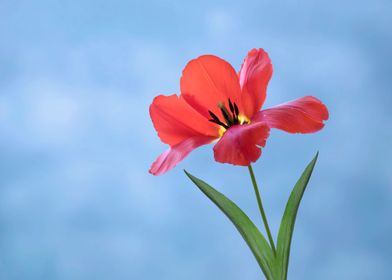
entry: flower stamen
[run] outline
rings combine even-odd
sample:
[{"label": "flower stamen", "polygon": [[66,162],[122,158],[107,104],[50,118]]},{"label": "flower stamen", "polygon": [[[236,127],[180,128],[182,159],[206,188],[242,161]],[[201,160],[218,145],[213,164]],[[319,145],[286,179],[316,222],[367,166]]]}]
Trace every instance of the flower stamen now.
[{"label": "flower stamen", "polygon": [[225,128],[226,129],[230,128],[225,124],[219,120],[219,119],[214,113],[209,110],[210,111],[208,111],[210,115],[213,118],[209,120],[209,121],[217,124]]},{"label": "flower stamen", "polygon": [[250,121],[246,116],[242,115],[239,114],[239,110],[237,104],[234,102],[232,102],[229,97],[228,101],[230,112],[230,114],[223,102],[219,102],[218,105],[224,119],[224,121],[221,121],[212,111],[208,111],[211,117],[213,118],[209,120],[209,121],[217,124],[224,128],[224,130],[226,130],[230,127],[234,125],[242,124],[246,124],[250,122]]}]

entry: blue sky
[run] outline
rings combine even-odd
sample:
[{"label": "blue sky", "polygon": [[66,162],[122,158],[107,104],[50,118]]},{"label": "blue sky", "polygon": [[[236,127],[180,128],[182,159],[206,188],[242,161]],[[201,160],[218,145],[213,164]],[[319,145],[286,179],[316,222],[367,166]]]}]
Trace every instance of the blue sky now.
[{"label": "blue sky", "polygon": [[152,177],[147,171],[153,160],[166,148],[157,138],[148,114],[148,107],[155,95],[178,93],[181,70],[190,59],[209,53],[222,57],[238,68],[250,48],[262,47],[270,54],[274,67],[274,74],[268,89],[266,107],[306,95],[314,95],[323,100],[330,110],[330,119],[322,132],[310,135],[292,135],[273,130],[261,158],[254,166],[274,235],[277,231],[284,204],[297,178],[316,151],[320,151],[319,161],[299,212],[292,249],[289,279],[392,279],[392,243],[392,177],[390,160],[392,156],[392,82],[391,33],[392,5],[390,1],[332,1],[316,3],[312,1],[121,1],[2,1],[0,7],[0,279],[147,279],[174,280],[263,279],[249,250],[229,221],[184,177],[183,168],[210,183],[233,199],[260,225],[257,208],[246,169],[213,162],[212,146],[203,147],[194,152],[175,169],[160,177]]}]

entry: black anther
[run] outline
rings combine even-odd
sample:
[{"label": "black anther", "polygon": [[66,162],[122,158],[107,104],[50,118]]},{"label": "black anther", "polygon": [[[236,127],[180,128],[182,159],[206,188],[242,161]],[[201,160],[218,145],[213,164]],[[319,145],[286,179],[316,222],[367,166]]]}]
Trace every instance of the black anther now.
[{"label": "black anther", "polygon": [[228,99],[229,103],[230,110],[234,115],[234,108],[232,103],[230,99],[231,98]]},{"label": "black anther", "polygon": [[235,102],[234,104],[234,111],[236,116],[238,117],[239,113],[239,110]]},{"label": "black anther", "polygon": [[220,122],[219,118],[211,111],[209,109],[208,111],[210,115],[213,119],[214,120],[218,122]]}]

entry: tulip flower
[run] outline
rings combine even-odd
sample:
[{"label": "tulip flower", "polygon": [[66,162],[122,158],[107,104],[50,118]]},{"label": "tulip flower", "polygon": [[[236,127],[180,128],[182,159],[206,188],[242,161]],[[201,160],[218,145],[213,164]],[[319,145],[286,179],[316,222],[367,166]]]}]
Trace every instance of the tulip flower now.
[{"label": "tulip flower", "polygon": [[270,128],[276,128],[291,133],[313,133],[324,127],[323,121],[328,120],[328,111],[324,104],[315,97],[307,96],[266,109],[260,111],[266,98],[266,94],[268,83],[272,75],[272,65],[268,54],[262,49],[253,49],[248,53],[238,74],[230,64],[217,56],[209,55],[204,55],[190,61],[183,71],[180,83],[180,95],[158,96],[154,99],[150,107],[150,114],[155,128],[162,142],[171,145],[169,149],[159,156],[149,169],[151,174],[160,175],[173,168],[193,150],[200,146],[217,142],[213,148],[215,161],[243,166],[247,166],[258,159],[269,135]]},{"label": "tulip flower", "polygon": [[272,65],[268,54],[262,49],[253,49],[247,54],[238,74],[228,62],[216,56],[204,55],[190,61],[183,71],[180,83],[180,95],[158,96],[154,99],[150,107],[150,115],[154,126],[162,142],[167,144],[171,147],[158,157],[149,170],[153,175],[161,175],[174,167],[193,150],[203,145],[214,143],[214,158],[218,162],[248,167],[251,180],[267,238],[260,232],[258,228],[235,203],[206,183],[185,171],[186,174],[199,189],[226,215],[238,230],[249,247],[267,280],[287,280],[290,250],[294,227],[299,205],[318,157],[318,153],[308,165],[295,185],[289,198],[282,218],[277,239],[273,238],[263,205],[259,189],[251,163],[258,160],[269,136],[270,129],[275,128],[291,133],[315,133],[324,127],[324,123],[328,118],[328,110],[320,100],[312,96],[307,96],[262,110],[266,95],[267,87],[272,75]]}]

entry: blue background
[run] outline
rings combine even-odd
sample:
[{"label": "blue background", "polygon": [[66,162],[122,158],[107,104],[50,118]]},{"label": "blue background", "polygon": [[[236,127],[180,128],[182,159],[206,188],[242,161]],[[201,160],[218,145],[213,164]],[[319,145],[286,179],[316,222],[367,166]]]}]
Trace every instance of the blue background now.
[{"label": "blue background", "polygon": [[233,199],[260,225],[257,207],[246,168],[219,164],[213,161],[212,146],[203,147],[195,151],[175,169],[160,177],[152,177],[147,171],[150,165],[167,147],[159,142],[148,115],[148,107],[155,95],[178,93],[181,70],[190,59],[209,53],[223,57],[238,70],[245,55],[251,48],[262,47],[269,52],[274,66],[274,74],[268,90],[265,108],[305,95],[313,95],[323,100],[330,110],[330,119],[323,131],[310,135],[293,135],[273,130],[260,160],[254,166],[274,235],[276,235],[285,202],[295,181],[318,149],[321,155],[299,211],[292,249],[289,279],[317,280],[338,279],[392,279],[392,172],[391,168],[392,148],[392,55],[392,1],[361,1],[205,1],[13,1],[1,0],[0,5],[0,279],[85,279],[208,280],[263,279],[262,275],[252,255],[232,225],[192,184],[182,173],[183,168],[204,179]]}]

